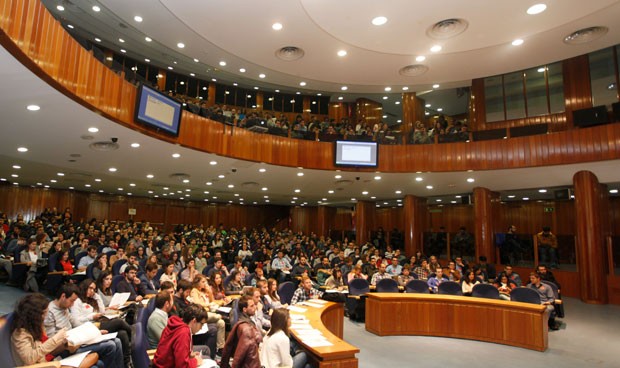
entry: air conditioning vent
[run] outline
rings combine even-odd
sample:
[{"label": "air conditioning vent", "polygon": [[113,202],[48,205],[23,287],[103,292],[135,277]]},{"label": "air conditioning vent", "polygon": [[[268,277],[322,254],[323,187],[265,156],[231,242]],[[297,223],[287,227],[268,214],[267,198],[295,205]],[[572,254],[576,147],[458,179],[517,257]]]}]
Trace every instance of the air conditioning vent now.
[{"label": "air conditioning vent", "polygon": [[464,32],[468,27],[468,22],[463,19],[453,18],[449,18],[438,22],[433,25],[427,29],[426,34],[431,38],[439,40],[443,40],[452,38]]},{"label": "air conditioning vent", "polygon": [[112,151],[116,150],[120,147],[119,146],[116,142],[108,141],[101,141],[97,142],[94,142],[89,145],[90,148],[96,151]]},{"label": "air conditioning vent", "polygon": [[574,32],[564,38],[564,43],[574,45],[587,43],[597,39],[603,36],[608,33],[608,28],[601,26],[595,26],[582,29]]},{"label": "air conditioning vent", "polygon": [[299,59],[303,57],[305,54],[304,50],[300,48],[293,46],[285,46],[276,51],[275,54],[279,59],[286,61],[294,61]]},{"label": "air conditioning vent", "polygon": [[414,64],[416,65],[409,65],[404,67],[399,70],[399,74],[406,76],[412,77],[419,76],[427,72],[429,69],[427,66],[419,64]]}]

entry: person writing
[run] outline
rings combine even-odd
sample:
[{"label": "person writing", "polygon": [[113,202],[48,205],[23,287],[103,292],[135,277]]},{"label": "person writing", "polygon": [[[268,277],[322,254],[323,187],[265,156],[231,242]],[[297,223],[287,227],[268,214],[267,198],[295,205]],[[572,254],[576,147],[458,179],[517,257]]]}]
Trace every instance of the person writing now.
[{"label": "person writing", "polygon": [[271,319],[271,327],[261,346],[260,353],[260,362],[265,368],[288,367],[298,368],[309,367],[307,363],[307,356],[305,352],[298,352],[295,356],[291,356],[291,341],[289,337],[289,330],[291,323],[291,318],[287,309],[282,308],[274,310]]}]

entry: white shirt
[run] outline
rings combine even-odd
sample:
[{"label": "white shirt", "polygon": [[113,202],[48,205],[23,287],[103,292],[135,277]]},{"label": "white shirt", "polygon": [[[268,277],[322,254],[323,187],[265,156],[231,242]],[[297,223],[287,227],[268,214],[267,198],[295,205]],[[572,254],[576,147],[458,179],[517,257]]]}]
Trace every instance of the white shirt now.
[{"label": "white shirt", "polygon": [[279,331],[271,336],[265,336],[261,345],[259,354],[260,362],[265,368],[286,367],[293,367],[293,360],[290,354],[290,341],[283,331]]}]

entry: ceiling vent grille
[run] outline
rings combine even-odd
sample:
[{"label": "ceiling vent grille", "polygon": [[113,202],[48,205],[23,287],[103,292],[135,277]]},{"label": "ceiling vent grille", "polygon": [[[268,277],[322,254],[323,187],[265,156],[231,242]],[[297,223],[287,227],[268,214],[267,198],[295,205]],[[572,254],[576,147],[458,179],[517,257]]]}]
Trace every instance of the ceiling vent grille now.
[{"label": "ceiling vent grille", "polygon": [[427,66],[419,64],[414,64],[416,65],[409,65],[404,67],[399,70],[399,74],[406,76],[412,77],[419,76],[427,72],[429,69]]},{"label": "ceiling vent grille", "polygon": [[110,141],[100,141],[98,142],[94,142],[89,145],[89,146],[92,150],[99,151],[113,151],[119,149],[119,147],[118,143]]},{"label": "ceiling vent grille", "polygon": [[599,26],[595,26],[582,29],[574,32],[564,38],[564,43],[574,45],[587,43],[595,40],[605,35],[608,31],[608,27]]},{"label": "ceiling vent grille", "polygon": [[294,61],[299,59],[303,57],[305,54],[304,50],[300,48],[293,46],[286,46],[277,50],[275,54],[279,59],[286,61]]},{"label": "ceiling vent grille", "polygon": [[466,20],[457,18],[450,18],[438,22],[428,28],[426,32],[427,36],[434,39],[441,40],[449,39],[454,37],[462,33],[467,29],[469,24]]}]

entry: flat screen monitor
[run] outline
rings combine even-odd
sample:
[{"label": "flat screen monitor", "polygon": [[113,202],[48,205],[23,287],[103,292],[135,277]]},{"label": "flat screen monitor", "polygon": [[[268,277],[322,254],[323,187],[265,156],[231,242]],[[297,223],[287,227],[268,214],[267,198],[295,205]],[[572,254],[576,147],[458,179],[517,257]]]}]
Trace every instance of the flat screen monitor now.
[{"label": "flat screen monitor", "polygon": [[377,167],[378,161],[378,146],[376,142],[339,141],[335,141],[335,166],[342,166],[365,167]]},{"label": "flat screen monitor", "polygon": [[614,119],[615,122],[620,122],[620,102],[617,102],[612,104],[612,107]]},{"label": "flat screen monitor", "polygon": [[138,93],[136,102],[135,117],[135,121],[164,132],[178,137],[182,107],[181,103],[156,90],[145,85],[141,84],[138,89]]},{"label": "flat screen monitor", "polygon": [[582,127],[604,124],[608,124],[608,114],[606,106],[602,105],[596,107],[578,110],[573,111],[573,121],[575,126]]}]

